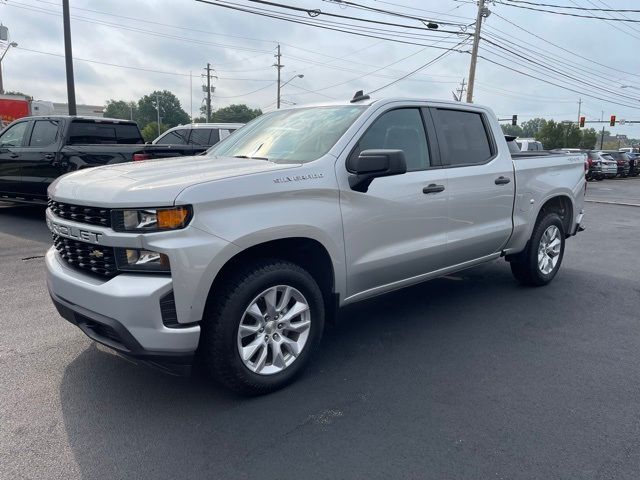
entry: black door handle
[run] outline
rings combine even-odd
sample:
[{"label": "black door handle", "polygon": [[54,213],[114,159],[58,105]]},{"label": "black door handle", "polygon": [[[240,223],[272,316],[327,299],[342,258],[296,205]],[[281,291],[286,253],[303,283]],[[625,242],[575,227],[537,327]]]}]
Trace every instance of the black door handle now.
[{"label": "black door handle", "polygon": [[18,158],[20,155],[17,153],[10,153],[9,156],[11,158]]},{"label": "black door handle", "polygon": [[54,159],[55,155],[51,153],[46,153],[48,154],[44,154],[44,158],[48,160],[50,160]]},{"label": "black door handle", "polygon": [[495,180],[495,184],[498,185],[504,185],[510,183],[511,179],[503,176],[501,176],[496,179]]},{"label": "black door handle", "polygon": [[444,185],[431,184],[423,188],[423,193],[425,194],[434,193],[438,193],[444,191],[445,189]]}]

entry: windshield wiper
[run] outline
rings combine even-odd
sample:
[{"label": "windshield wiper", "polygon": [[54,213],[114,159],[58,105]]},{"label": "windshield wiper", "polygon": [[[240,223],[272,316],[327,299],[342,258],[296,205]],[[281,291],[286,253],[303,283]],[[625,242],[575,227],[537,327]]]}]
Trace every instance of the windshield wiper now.
[{"label": "windshield wiper", "polygon": [[261,157],[242,155],[234,155],[233,158],[234,158],[253,159],[269,161],[269,159],[265,157]]}]

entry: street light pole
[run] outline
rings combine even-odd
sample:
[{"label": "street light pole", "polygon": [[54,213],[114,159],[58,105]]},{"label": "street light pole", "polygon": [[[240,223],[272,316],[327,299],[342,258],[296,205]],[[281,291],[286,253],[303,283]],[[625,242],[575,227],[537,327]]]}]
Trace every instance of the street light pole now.
[{"label": "street light pole", "polygon": [[16,47],[19,45],[15,42],[10,42],[12,43],[9,43],[4,51],[0,57],[0,94],[4,94],[4,90],[2,72],[2,61],[4,58],[6,54],[11,47]]},{"label": "street light pole", "polygon": [[281,86],[279,82],[278,83],[278,96],[277,107],[279,110],[281,102],[280,93],[280,92],[283,87],[292,81],[297,78],[304,78],[304,74],[297,74],[282,84]]},{"label": "street light pole", "polygon": [[157,119],[158,131],[158,135],[159,137],[161,133],[160,124],[161,119],[160,114],[160,99],[158,91],[156,94]]}]

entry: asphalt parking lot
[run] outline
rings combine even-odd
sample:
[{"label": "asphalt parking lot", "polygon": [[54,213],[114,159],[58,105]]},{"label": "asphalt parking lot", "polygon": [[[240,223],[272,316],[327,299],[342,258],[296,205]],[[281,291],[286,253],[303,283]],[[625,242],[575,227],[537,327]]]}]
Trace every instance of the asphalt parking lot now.
[{"label": "asphalt parking lot", "polygon": [[46,293],[42,256],[51,243],[41,208],[0,206],[0,479],[149,478],[372,479],[407,478],[460,479],[638,479],[640,459],[640,179],[589,182],[586,231],[568,242],[561,273],[549,287],[531,289],[517,286],[506,263],[499,261],[345,309],[337,326],[328,329],[319,352],[306,375],[289,388],[266,397],[241,399],[198,378],[175,378],[125,360],[96,345],[58,316]]}]

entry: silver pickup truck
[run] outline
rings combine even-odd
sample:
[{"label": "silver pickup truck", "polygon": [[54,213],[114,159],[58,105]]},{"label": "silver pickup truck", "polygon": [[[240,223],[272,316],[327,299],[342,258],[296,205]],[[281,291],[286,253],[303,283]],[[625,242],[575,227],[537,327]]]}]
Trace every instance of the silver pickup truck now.
[{"label": "silver pickup truck", "polygon": [[59,313],[93,339],[120,352],[177,371],[198,360],[212,376],[238,392],[258,395],[287,385],[305,366],[319,343],[325,323],[342,306],[503,257],[520,283],[533,286],[546,285],[556,276],[562,261],[566,239],[582,229],[585,175],[582,157],[568,154],[511,154],[495,115],[485,107],[461,103],[405,99],[372,100],[363,96],[349,102],[284,109],[264,114],[218,144],[204,156],[136,162],[94,168],[67,174],[50,185],[46,219],[55,244],[46,255],[47,285]]}]

